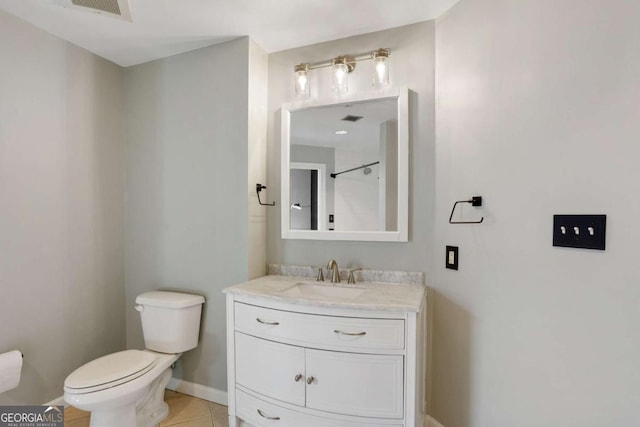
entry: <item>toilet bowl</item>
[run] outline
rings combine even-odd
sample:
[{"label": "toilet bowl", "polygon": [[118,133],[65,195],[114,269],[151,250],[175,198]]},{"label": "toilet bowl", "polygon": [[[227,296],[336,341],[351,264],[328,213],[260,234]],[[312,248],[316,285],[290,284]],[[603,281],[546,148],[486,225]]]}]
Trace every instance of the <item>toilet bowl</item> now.
[{"label": "toilet bowl", "polygon": [[79,409],[91,412],[90,427],[156,427],[168,414],[168,407],[164,400],[164,390],[171,377],[171,367],[184,352],[197,346],[201,310],[204,298],[196,295],[167,292],[151,292],[140,295],[136,300],[136,309],[141,313],[146,350],[126,350],[101,357],[86,364],[77,369],[66,378],[64,386],[64,398],[66,402]]}]

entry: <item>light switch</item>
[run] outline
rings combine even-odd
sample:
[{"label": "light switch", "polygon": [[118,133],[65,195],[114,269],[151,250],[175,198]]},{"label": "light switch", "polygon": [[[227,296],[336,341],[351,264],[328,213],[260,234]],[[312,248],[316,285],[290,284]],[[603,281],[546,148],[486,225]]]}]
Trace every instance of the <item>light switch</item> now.
[{"label": "light switch", "polygon": [[606,232],[606,215],[554,215],[553,236],[553,246],[567,247],[587,249],[605,250]]}]

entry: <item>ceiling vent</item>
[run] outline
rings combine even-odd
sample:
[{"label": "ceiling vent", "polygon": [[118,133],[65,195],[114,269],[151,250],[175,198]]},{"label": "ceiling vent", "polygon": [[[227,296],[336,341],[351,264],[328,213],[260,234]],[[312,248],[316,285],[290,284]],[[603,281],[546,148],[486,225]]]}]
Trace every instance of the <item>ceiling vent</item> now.
[{"label": "ceiling vent", "polygon": [[343,121],[355,122],[354,123],[362,119],[363,117],[364,116],[360,116],[348,115],[341,119]]},{"label": "ceiling vent", "polygon": [[63,7],[73,9],[87,11],[117,18],[132,22],[131,9],[129,0],[60,0]]}]

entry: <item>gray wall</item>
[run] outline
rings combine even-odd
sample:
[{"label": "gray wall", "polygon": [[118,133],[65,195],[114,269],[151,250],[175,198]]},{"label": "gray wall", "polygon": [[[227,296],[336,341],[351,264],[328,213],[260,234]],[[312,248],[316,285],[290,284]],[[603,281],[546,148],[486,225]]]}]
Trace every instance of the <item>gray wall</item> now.
[{"label": "gray wall", "polygon": [[248,79],[250,40],[243,38],[237,40],[129,68],[125,72],[126,173],[125,177],[127,345],[132,348],[143,348],[142,332],[138,313],[133,309],[135,297],[142,292],[158,289],[186,291],[203,295],[206,299],[200,345],[183,356],[174,375],[183,379],[226,391],[226,349],[224,287],[247,280],[249,274],[248,141],[249,93]]},{"label": "gray wall", "polygon": [[0,259],[0,352],[21,349],[25,356],[21,383],[18,389],[0,395],[0,404],[40,404],[61,396],[64,378],[77,367],[99,356],[123,349],[125,345],[123,247],[123,131],[121,110],[123,105],[123,74],[120,67],[50,35],[0,11],[0,110]]},{"label": "gray wall", "polygon": [[[281,241],[279,208],[267,208],[267,261],[317,265],[335,257],[341,265],[425,271],[435,296],[431,414],[446,426],[627,426],[639,424],[640,294],[634,220],[640,216],[640,202],[636,196],[640,92],[639,5],[633,2],[553,1],[464,0],[439,20],[272,54],[268,60],[268,200],[279,199],[279,105],[293,100],[292,65],[385,47],[392,48],[391,84],[411,88],[410,243]],[[246,279],[253,264],[258,275],[261,254],[249,255],[249,241],[260,241],[261,211],[251,215],[252,171],[262,160],[247,153],[252,141],[260,148],[261,132],[246,125],[262,117],[262,105],[248,100],[265,92],[259,85],[249,89],[249,74],[264,75],[264,68],[252,68],[249,57],[264,62],[262,53],[251,54],[251,42],[244,39],[138,66],[126,71],[126,184],[122,183],[122,72],[118,67],[44,33],[0,12],[0,45],[0,253],[0,279],[5,296],[0,301],[0,351],[20,348],[26,355],[21,387],[0,397],[0,404],[44,402],[60,395],[64,376],[84,362],[124,347],[122,186],[126,199],[127,344],[142,349],[140,322],[132,307],[136,294],[153,289],[177,289],[207,296],[201,346],[185,355],[177,373],[187,380],[226,390],[223,287]],[[552,248],[550,240],[553,213],[608,213],[607,252]],[[477,194],[485,197],[485,208],[464,212],[486,216],[480,226],[449,226],[446,221],[452,202]],[[460,245],[460,271],[444,270],[441,255],[446,244]],[[367,63],[360,63],[350,85],[357,94],[370,90]],[[253,231],[249,215],[256,217]]]},{"label": "gray wall", "polygon": [[[267,274],[266,251],[266,232],[267,210],[272,208],[259,205],[257,201],[256,188],[257,183],[266,184],[267,165],[266,161],[267,151],[266,133],[267,121],[267,98],[268,90],[267,86],[268,56],[265,51],[253,41],[249,39],[248,96],[248,154],[247,165],[248,185],[247,192],[249,221],[248,226],[248,235],[249,247],[248,260],[249,278],[255,278]],[[268,198],[278,189],[271,187],[261,193]]]},{"label": "gray wall", "polygon": [[[436,311],[434,416],[446,426],[640,426],[640,264],[638,260],[640,201],[638,197],[640,136],[640,3],[636,1],[464,0],[436,22],[437,106],[435,263],[430,277],[438,292]],[[552,247],[552,215],[562,213],[607,213],[607,250],[603,252]],[[454,200],[483,195],[486,206],[478,211],[466,209],[468,216],[485,215],[485,223],[478,226],[446,226],[448,211]],[[445,271],[440,256],[446,244],[460,245],[460,271]]]},{"label": "gray wall", "polygon": [[[411,111],[410,206],[410,243],[325,242],[321,241],[285,240],[280,239],[280,213],[278,209],[269,210],[268,223],[267,258],[269,262],[304,265],[321,265],[334,257],[341,266],[361,266],[372,268],[427,271],[431,264],[433,232],[434,166],[435,125],[434,94],[434,22],[430,21],[389,30],[275,53],[269,56],[269,107],[268,150],[269,182],[275,188],[279,188],[280,178],[280,106],[295,100],[292,72],[294,64],[320,61],[347,53],[361,53],[382,47],[391,48],[391,85],[408,87],[413,91],[410,96]],[[371,62],[361,62],[350,78],[350,92],[363,93],[371,91],[372,66]],[[322,86],[322,95],[331,94],[329,73],[328,69],[312,70],[312,91]]]}]

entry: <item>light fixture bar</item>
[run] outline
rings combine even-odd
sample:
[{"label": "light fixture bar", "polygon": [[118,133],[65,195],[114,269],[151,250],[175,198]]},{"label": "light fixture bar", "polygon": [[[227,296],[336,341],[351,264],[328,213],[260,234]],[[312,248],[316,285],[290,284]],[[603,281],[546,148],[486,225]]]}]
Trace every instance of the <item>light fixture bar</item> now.
[{"label": "light fixture bar", "polygon": [[[341,55],[337,57],[338,58],[343,56],[349,59],[354,62],[359,62],[361,61],[374,59],[376,54],[381,51],[386,51],[388,56],[390,56],[390,50],[381,48],[375,51],[360,54],[356,55]],[[336,57],[328,60],[305,64],[309,70],[331,67]]]}]

